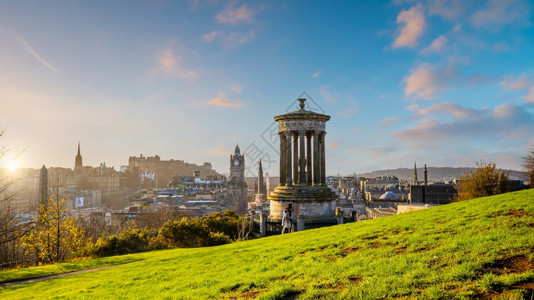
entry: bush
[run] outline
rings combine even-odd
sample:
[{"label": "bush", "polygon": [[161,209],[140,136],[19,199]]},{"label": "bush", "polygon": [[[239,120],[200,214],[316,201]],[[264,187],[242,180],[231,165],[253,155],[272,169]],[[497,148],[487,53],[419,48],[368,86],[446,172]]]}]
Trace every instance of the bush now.
[{"label": "bush", "polygon": [[158,233],[158,238],[152,244],[159,247],[182,247],[180,248],[211,246],[225,244],[231,242],[232,240],[226,232],[232,232],[232,226],[227,223],[223,218],[220,213],[218,213],[199,219],[192,219],[184,218],[179,221],[167,222],[163,225]]},{"label": "bush", "polygon": [[157,232],[155,230],[143,229],[133,229],[122,232],[119,236],[115,235],[108,237],[103,237],[99,238],[91,252],[94,255],[99,257],[117,255],[141,252],[151,250],[149,243],[152,238],[156,236]]},{"label": "bush", "polygon": [[210,232],[209,234],[208,245],[206,246],[213,246],[227,244],[232,242],[232,239],[225,234],[221,232]]},{"label": "bush", "polygon": [[496,165],[493,163],[489,163],[477,162],[477,170],[473,172],[467,172],[464,176],[460,178],[459,201],[495,195],[507,192],[508,188],[508,177],[507,173],[496,170]]}]

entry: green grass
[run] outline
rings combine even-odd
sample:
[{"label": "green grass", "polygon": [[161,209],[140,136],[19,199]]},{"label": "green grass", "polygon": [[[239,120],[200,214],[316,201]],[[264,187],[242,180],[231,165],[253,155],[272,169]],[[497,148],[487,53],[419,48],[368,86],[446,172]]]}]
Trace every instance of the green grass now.
[{"label": "green grass", "polygon": [[[138,261],[101,270],[35,283],[0,288],[0,298],[132,298],[183,299],[253,298],[264,299],[313,299],[322,298],[345,299],[420,298],[424,299],[475,298],[484,296],[517,299],[530,295],[534,278],[534,189],[463,202],[380,219],[313,230],[208,248],[164,250],[104,259],[97,262],[83,261],[69,264],[71,269],[93,267],[99,264],[115,264],[128,259]],[[8,280],[21,274],[39,276],[46,273],[43,269],[60,270],[59,265],[9,271],[0,274],[1,280]]]},{"label": "green grass", "polygon": [[127,263],[142,259],[138,254],[126,255],[100,258],[63,263],[36,267],[22,268],[12,269],[4,271],[0,271],[0,283],[4,282],[8,282],[34,278],[83,270],[107,266]]}]

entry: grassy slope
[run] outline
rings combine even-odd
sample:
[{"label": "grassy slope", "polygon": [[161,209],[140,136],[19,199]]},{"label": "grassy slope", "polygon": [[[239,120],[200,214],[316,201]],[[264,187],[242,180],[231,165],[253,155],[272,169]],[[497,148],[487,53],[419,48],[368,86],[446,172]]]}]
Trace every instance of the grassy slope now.
[{"label": "grassy slope", "polygon": [[153,298],[279,298],[296,296],[300,299],[324,297],[344,299],[351,298],[375,299],[388,297],[425,298],[477,297],[498,294],[509,298],[521,295],[521,288],[531,288],[534,281],[534,189],[525,191],[478,199],[380,219],[313,230],[208,248],[164,250],[139,254],[129,257],[141,260],[132,263],[92,272],[36,283],[0,288],[0,298],[47,298],[56,297],[75,298],[108,297]]}]

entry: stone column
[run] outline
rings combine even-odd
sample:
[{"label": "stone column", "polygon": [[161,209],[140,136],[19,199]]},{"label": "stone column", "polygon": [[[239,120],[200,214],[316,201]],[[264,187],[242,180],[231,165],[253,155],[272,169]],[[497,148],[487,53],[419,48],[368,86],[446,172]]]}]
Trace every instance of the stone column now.
[{"label": "stone column", "polygon": [[314,186],[316,186],[320,185],[320,178],[319,151],[319,132],[315,131],[313,134],[313,147],[314,145],[313,154],[313,182]]},{"label": "stone column", "polygon": [[265,237],[267,232],[266,223],[267,219],[267,215],[266,213],[262,211],[260,215],[260,235],[261,237]]},{"label": "stone column", "polygon": [[280,142],[280,186],[282,186],[286,184],[286,170],[287,172],[286,163],[286,146],[287,148],[286,141],[286,137],[284,132],[279,132]]},{"label": "stone column", "polygon": [[300,140],[299,142],[300,146],[299,165],[299,175],[300,173],[299,184],[302,186],[308,185],[306,183],[306,168],[305,147],[305,131],[299,131],[299,136]]},{"label": "stone column", "polygon": [[294,185],[298,184],[299,179],[299,175],[298,168],[299,170],[298,151],[298,132],[293,132],[293,143],[294,141],[293,150],[293,183]]},{"label": "stone column", "polygon": [[286,165],[286,186],[292,186],[293,181],[292,180],[292,155],[291,150],[292,142],[291,135],[290,131],[285,133],[286,139],[286,146],[285,150],[286,156],[285,155]]},{"label": "stone column", "polygon": [[305,229],[304,226],[304,219],[303,217],[299,215],[297,218],[297,222],[296,231],[303,231]]},{"label": "stone column", "polygon": [[306,170],[307,168],[307,181],[308,185],[312,185],[313,184],[312,173],[312,165],[311,138],[311,133],[308,132],[306,135],[307,143],[307,156],[306,160],[307,164]]},{"label": "stone column", "polygon": [[320,135],[319,139],[320,141],[320,163],[321,181],[321,185],[326,185],[326,179],[325,160],[325,136],[326,132],[322,132]]}]

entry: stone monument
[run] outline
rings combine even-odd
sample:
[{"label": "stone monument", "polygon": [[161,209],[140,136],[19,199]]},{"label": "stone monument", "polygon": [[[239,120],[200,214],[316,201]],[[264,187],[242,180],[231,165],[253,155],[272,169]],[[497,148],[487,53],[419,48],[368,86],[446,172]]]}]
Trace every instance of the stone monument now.
[{"label": "stone monument", "polygon": [[335,210],[336,204],[336,196],[326,184],[325,137],[325,124],[331,117],[304,109],[306,99],[298,99],[300,106],[300,110],[277,116],[273,119],[279,123],[280,151],[280,185],[273,190],[267,197],[270,202],[270,211],[269,220],[274,221],[281,220],[285,206],[291,203],[293,207],[293,221],[318,222],[336,220]]}]

